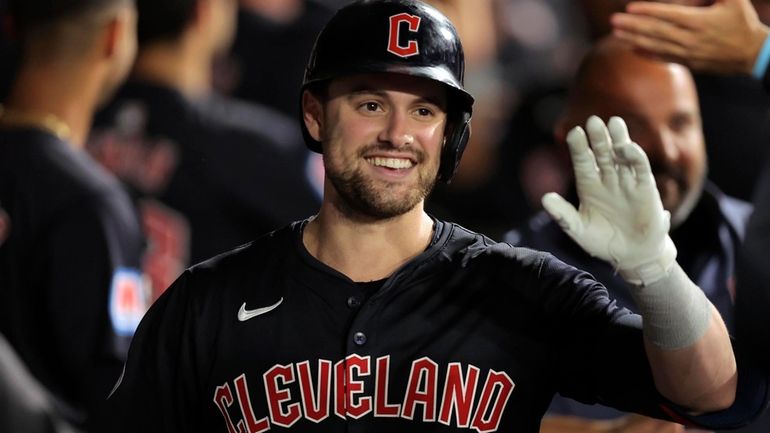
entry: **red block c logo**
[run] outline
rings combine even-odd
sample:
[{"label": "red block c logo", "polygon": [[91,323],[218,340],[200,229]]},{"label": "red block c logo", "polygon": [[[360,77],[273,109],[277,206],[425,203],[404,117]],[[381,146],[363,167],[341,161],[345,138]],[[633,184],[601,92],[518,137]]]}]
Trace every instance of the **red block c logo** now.
[{"label": "red block c logo", "polygon": [[401,13],[390,17],[389,42],[387,50],[396,55],[405,58],[419,54],[418,42],[415,40],[410,40],[406,46],[399,45],[401,23],[408,23],[408,31],[415,33],[418,31],[421,18],[416,16],[405,13]]}]

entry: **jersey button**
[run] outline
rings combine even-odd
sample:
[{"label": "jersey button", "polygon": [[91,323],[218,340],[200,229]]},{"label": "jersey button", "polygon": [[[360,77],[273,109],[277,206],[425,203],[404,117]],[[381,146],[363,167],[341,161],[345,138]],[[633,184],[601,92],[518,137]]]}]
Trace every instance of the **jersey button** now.
[{"label": "jersey button", "polygon": [[361,332],[358,332],[354,334],[353,339],[354,343],[357,345],[361,346],[365,344],[367,340],[367,338],[365,334]]},{"label": "jersey button", "polygon": [[351,308],[357,308],[361,306],[361,301],[358,297],[354,296],[352,296],[347,299],[347,305]]}]

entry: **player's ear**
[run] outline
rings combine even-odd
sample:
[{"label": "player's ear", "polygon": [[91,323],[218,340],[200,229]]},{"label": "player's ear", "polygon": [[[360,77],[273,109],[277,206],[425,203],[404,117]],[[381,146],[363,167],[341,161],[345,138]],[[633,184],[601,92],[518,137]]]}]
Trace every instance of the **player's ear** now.
[{"label": "player's ear", "polygon": [[116,9],[101,28],[101,36],[99,39],[100,56],[104,59],[112,59],[122,56],[128,56],[132,63],[136,49],[136,11],[132,8],[125,7]]},{"label": "player's ear", "polygon": [[322,134],[323,104],[315,94],[309,90],[305,89],[303,93],[302,98],[302,116],[306,127],[311,137],[318,142],[322,142]]},{"label": "player's ear", "polygon": [[193,10],[193,14],[190,22],[187,24],[196,28],[206,25],[211,18],[212,10],[213,6],[211,0],[197,0],[195,3],[195,7]]},{"label": "player's ear", "polygon": [[102,31],[103,37],[101,40],[102,54],[105,58],[113,58],[120,49],[120,44],[126,30],[127,32],[125,19],[118,14],[114,14],[105,24]]}]

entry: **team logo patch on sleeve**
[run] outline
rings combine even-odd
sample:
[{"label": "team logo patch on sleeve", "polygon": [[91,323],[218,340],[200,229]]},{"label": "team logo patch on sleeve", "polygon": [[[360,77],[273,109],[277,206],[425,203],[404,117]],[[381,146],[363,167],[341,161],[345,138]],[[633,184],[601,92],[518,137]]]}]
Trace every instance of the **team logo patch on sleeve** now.
[{"label": "team logo patch on sleeve", "polygon": [[148,307],[147,296],[143,276],[138,270],[130,268],[118,268],[113,275],[110,291],[109,311],[113,329],[117,335],[124,336],[132,336]]}]

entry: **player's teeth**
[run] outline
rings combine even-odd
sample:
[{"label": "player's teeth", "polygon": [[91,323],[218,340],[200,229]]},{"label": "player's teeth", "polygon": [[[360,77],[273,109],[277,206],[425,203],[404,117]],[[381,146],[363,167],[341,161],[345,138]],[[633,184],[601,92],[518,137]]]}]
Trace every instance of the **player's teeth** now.
[{"label": "player's teeth", "polygon": [[372,164],[376,166],[386,167],[393,169],[403,169],[412,167],[413,165],[412,161],[408,159],[375,157],[373,158],[368,158],[367,161]]}]

